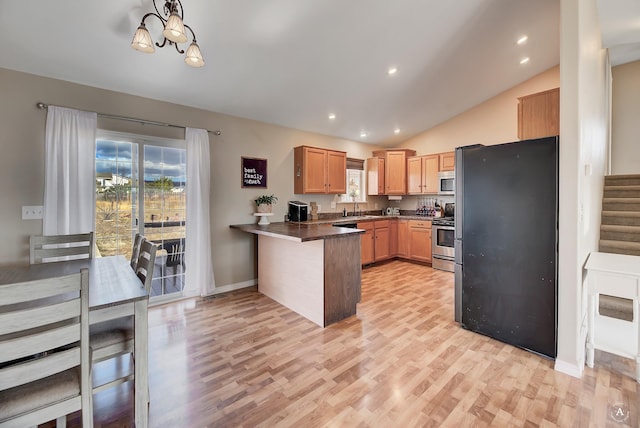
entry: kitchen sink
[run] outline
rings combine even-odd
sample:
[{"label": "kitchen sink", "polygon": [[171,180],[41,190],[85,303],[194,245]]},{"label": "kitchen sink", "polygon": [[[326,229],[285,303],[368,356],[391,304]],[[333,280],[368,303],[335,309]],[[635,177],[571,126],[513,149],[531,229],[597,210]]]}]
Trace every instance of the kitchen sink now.
[{"label": "kitchen sink", "polygon": [[377,219],[382,217],[383,216],[375,215],[362,215],[360,216],[353,216],[341,217],[340,220],[333,222],[334,227],[335,226],[341,226],[341,224],[346,223],[351,223],[360,221],[365,220]]}]

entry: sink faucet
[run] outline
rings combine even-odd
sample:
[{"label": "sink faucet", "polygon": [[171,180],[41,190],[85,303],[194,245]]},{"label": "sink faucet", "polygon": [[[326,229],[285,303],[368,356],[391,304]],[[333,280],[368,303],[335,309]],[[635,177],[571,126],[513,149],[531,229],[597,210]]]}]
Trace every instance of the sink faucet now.
[{"label": "sink faucet", "polygon": [[357,210],[358,204],[357,206],[357,201],[354,201],[353,217],[354,216],[358,215],[357,214]]}]

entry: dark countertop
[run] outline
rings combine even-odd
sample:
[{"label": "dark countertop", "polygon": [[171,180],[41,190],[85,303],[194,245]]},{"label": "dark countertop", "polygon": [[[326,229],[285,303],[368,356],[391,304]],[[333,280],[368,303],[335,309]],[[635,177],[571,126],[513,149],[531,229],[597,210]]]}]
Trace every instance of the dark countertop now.
[{"label": "dark countertop", "polygon": [[393,219],[408,220],[415,220],[432,221],[435,217],[411,215],[393,215],[389,216],[385,215],[363,215],[361,216],[351,216],[328,219],[313,220],[301,223],[302,224],[335,224],[344,223],[365,222],[369,221]]},{"label": "dark countertop", "polygon": [[250,233],[301,242],[324,239],[337,238],[343,236],[360,234],[365,232],[365,230],[339,227],[332,227],[332,222],[314,223],[278,222],[262,226],[257,224],[249,224],[231,225],[229,227]]},{"label": "dark countertop", "polygon": [[373,221],[378,220],[397,219],[432,221],[433,217],[404,215],[394,216],[370,215],[357,216],[339,217],[331,219],[314,220],[300,223],[294,222],[277,222],[262,226],[257,224],[248,224],[230,225],[231,228],[258,235],[268,236],[301,242],[324,239],[328,239],[348,235],[364,233],[366,230],[331,226],[335,224]]}]

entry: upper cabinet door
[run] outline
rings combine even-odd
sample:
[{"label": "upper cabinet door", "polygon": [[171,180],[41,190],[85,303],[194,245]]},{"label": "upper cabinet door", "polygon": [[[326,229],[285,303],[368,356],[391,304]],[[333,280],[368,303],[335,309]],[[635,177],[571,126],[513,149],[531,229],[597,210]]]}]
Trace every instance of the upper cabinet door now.
[{"label": "upper cabinet door", "polygon": [[346,152],[335,151],[305,146],[294,147],[294,194],[324,194],[333,193],[337,194],[346,193]]},{"label": "upper cabinet door", "polygon": [[439,171],[443,172],[444,171],[454,171],[455,167],[455,152],[448,152],[444,153],[439,153]]},{"label": "upper cabinet door", "polygon": [[409,157],[407,160],[407,194],[419,194],[423,193],[423,174],[422,165],[423,167],[422,157]]},{"label": "upper cabinet door", "polygon": [[538,138],[559,135],[559,88],[550,90],[518,98],[518,137],[522,140]]},{"label": "upper cabinet door", "polygon": [[327,183],[325,177],[326,151],[321,149],[305,147],[304,154],[304,193],[326,193]]},{"label": "upper cabinet door", "polygon": [[404,151],[387,151],[385,162],[385,194],[390,195],[401,195],[406,194],[406,155]]},{"label": "upper cabinet door", "polygon": [[385,175],[384,168],[385,162],[383,158],[373,157],[375,158],[368,158],[366,163],[367,177],[367,191],[368,195],[384,195],[385,189]]},{"label": "upper cabinet door", "polygon": [[439,158],[438,154],[425,156],[409,157],[407,160],[407,194],[429,194],[438,192],[438,180]]},{"label": "upper cabinet door", "polygon": [[423,156],[423,182],[422,193],[431,194],[438,193],[439,187],[438,179],[439,159],[438,155]]},{"label": "upper cabinet door", "polygon": [[336,194],[342,194],[346,193],[346,153],[344,152],[332,151],[328,150],[326,159],[327,171],[327,193]]}]

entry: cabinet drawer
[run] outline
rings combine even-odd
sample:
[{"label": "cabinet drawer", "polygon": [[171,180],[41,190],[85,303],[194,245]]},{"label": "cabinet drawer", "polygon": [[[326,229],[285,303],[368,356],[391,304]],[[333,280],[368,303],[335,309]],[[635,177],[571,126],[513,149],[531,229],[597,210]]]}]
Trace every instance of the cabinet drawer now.
[{"label": "cabinet drawer", "polygon": [[390,220],[375,220],[377,221],[373,222],[375,224],[375,228],[389,228],[390,226]]},{"label": "cabinet drawer", "polygon": [[358,222],[357,224],[357,228],[360,229],[369,230],[373,230],[374,228],[374,222],[372,221],[368,222]]},{"label": "cabinet drawer", "polygon": [[423,220],[409,220],[409,227],[416,228],[427,228],[431,229],[432,223],[431,225],[431,221]]}]

